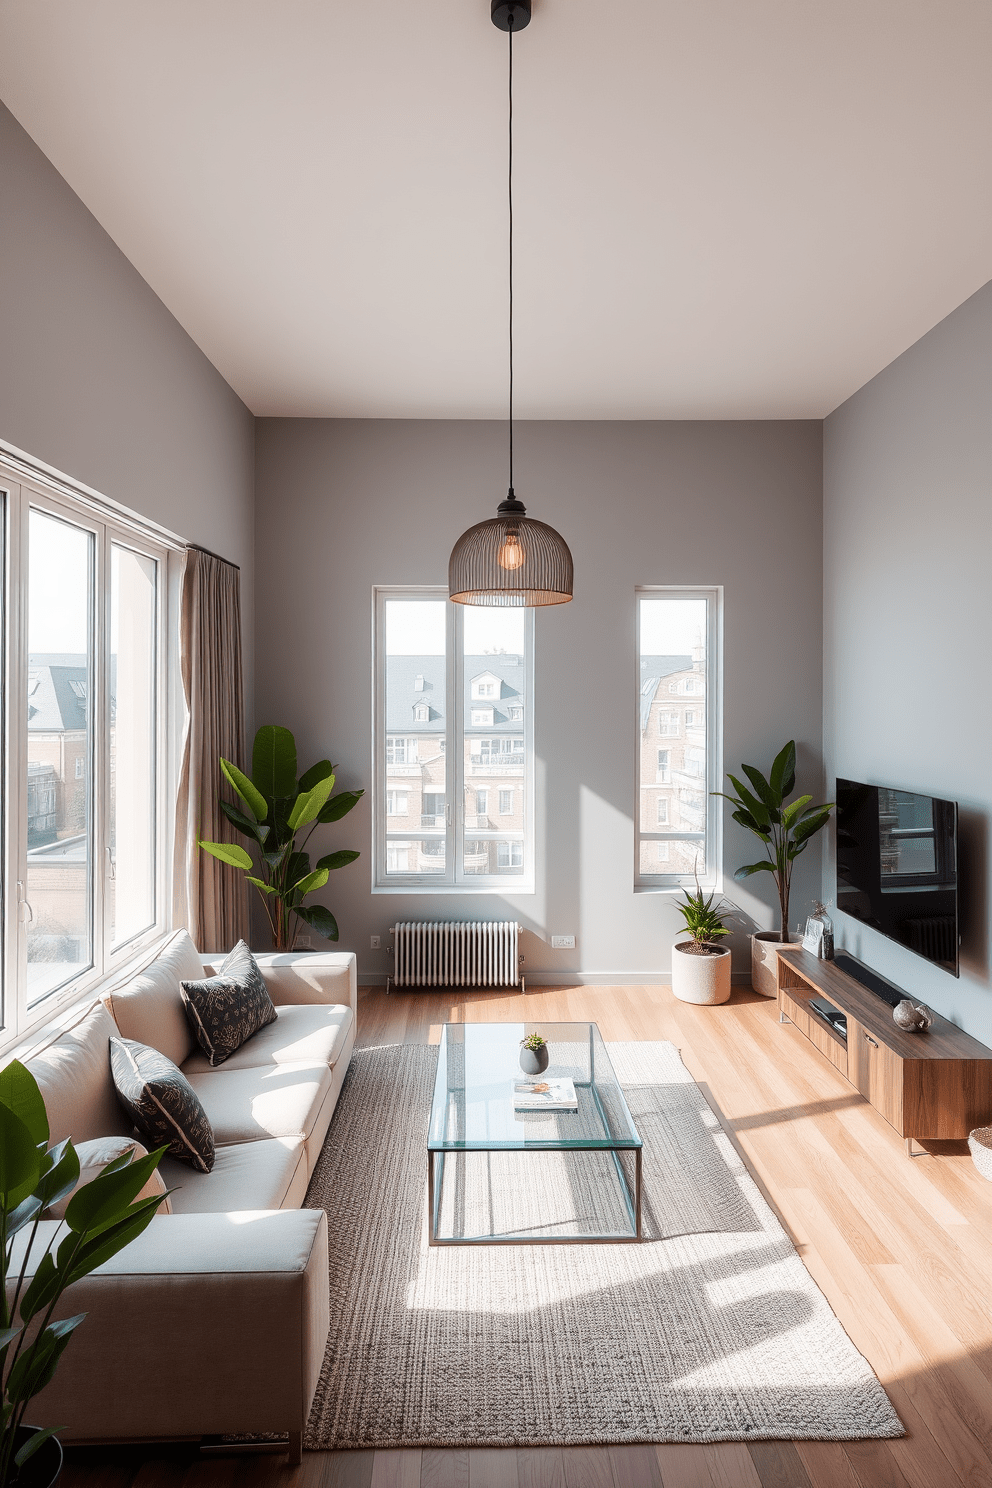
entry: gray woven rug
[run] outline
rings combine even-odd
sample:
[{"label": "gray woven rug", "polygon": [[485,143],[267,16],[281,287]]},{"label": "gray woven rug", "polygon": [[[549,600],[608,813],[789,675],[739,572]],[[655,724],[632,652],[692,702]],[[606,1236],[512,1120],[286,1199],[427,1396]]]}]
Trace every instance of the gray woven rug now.
[{"label": "gray woven rug", "polygon": [[[849,1340],[670,1042],[611,1044],[610,1053],[644,1144],[644,1242],[639,1244],[428,1248],[426,1238],[426,1133],[437,1055],[432,1047],[400,1044],[356,1052],[309,1191],[308,1205],[326,1208],[330,1229],[331,1334],[305,1441],[309,1448],[364,1448],[895,1437],[904,1429],[871,1368]],[[591,1173],[588,1154],[471,1154],[452,1189],[459,1205],[448,1221],[542,1228],[600,1222],[603,1196]]]}]

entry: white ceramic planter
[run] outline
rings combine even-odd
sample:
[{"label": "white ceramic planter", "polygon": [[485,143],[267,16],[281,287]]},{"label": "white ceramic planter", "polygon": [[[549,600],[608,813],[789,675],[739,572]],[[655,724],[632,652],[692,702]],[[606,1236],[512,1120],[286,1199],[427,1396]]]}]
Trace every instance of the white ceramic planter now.
[{"label": "white ceramic planter", "polygon": [[[777,971],[778,967],[776,951],[782,946],[778,931],[762,931],[751,935],[751,980],[753,991],[772,999],[777,998]],[[801,948],[801,941],[789,939],[788,944],[795,949]]]},{"label": "white ceramic planter", "polygon": [[672,989],[675,996],[684,1002],[702,1005],[715,1005],[724,1003],[729,999],[731,991],[731,953],[729,949],[721,949],[718,953],[705,955],[689,954],[682,950],[680,942],[675,942],[672,949]]}]

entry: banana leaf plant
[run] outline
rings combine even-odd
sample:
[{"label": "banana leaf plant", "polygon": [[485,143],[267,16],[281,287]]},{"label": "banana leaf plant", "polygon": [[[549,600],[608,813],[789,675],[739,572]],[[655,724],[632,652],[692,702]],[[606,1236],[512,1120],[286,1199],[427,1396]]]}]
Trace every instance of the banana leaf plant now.
[{"label": "banana leaf plant", "polygon": [[199,847],[226,864],[241,870],[262,898],[276,951],[293,950],[301,923],[334,942],[340,934],[333,914],[323,904],[304,905],[303,899],[326,886],[330,873],[347,865],[361,855],[355,850],[340,850],[327,854],[312,865],[305,845],[318,826],[336,822],[352,810],[365,791],[344,791],[334,796],[335,768],[328,759],[317,762],[297,778],[297,746],[291,730],[272,725],[260,727],[254,739],[250,778],[227,759],[220,758],[221,774],[238,795],[244,809],[221,798],[219,805],[236,830],[249,839],[259,861],[257,868],[250,852],[236,843],[199,842]]},{"label": "banana leaf plant", "polygon": [[[0,1422],[0,1488],[16,1483],[20,1468],[59,1427],[35,1431],[19,1446],[18,1437],[29,1401],[52,1381],[62,1354],[86,1314],[52,1320],[65,1291],[124,1248],[146,1228],[166,1195],[136,1199],[167,1149],[163,1148],[135,1160],[133,1147],[108,1165],[96,1179],[77,1188],[81,1163],[69,1139],[49,1147],[50,1130],[43,1097],[31,1072],[15,1059],[0,1072],[0,1251],[3,1273],[0,1289],[0,1370],[2,1374],[2,1418]],[[40,1228],[46,1209],[71,1195],[62,1222]]]},{"label": "banana leaf plant", "polygon": [[788,941],[789,907],[793,862],[807,847],[811,839],[827,822],[834,803],[812,805],[813,796],[806,794],[787,804],[786,799],[795,788],[796,745],[790,740],[775,757],[768,780],[756,767],[744,764],[741,768],[754,790],[749,790],[735,775],[727,773],[737,795],[716,792],[712,793],[728,800],[735,808],[731,818],[759,838],[765,847],[766,858],[736,869],[734,879],[741,880],[760,872],[771,872],[778,892],[780,914],[780,942]]}]

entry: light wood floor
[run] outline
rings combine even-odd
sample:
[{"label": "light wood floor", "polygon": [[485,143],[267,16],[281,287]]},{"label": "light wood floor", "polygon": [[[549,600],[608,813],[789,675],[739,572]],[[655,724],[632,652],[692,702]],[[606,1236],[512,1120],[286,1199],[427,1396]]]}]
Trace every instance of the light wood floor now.
[{"label": "light wood floor", "polygon": [[294,1488],[905,1488],[992,1488],[992,1187],[976,1173],[963,1143],[930,1143],[927,1155],[908,1160],[901,1140],[792,1025],[779,1025],[775,1005],[741,990],[722,1008],[696,1008],[676,1002],[667,987],[538,989],[521,996],[361,993],[359,1043],[436,1042],[443,1020],[596,1019],[606,1040],[671,1039],[718,1112],[849,1335],[876,1369],[907,1429],[907,1437],[893,1442],[728,1444],[613,1448],[306,1453],[301,1468],[289,1469],[279,1457],[199,1458],[194,1449],[69,1450],[62,1488]]}]

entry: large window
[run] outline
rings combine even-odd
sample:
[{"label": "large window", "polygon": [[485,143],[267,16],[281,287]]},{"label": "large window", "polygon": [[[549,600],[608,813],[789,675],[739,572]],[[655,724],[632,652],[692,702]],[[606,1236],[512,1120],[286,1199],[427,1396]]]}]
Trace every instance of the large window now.
[{"label": "large window", "polygon": [[382,891],[478,890],[497,886],[521,891],[533,888],[532,768],[531,719],[533,616],[523,609],[474,608],[449,604],[443,590],[379,590],[375,602],[376,664],[376,721],[374,742],[375,890]]},{"label": "large window", "polygon": [[5,602],[3,607],[4,801],[2,871],[5,932],[2,963],[2,1040],[7,1041],[49,1014],[59,1002],[80,995],[166,927],[164,645],[168,549],[98,509],[96,503],[34,483],[16,466],[0,461]]},{"label": "large window", "polygon": [[[671,587],[644,588],[637,590],[636,775],[637,780],[635,886],[645,889],[692,885],[696,874],[702,886],[715,886],[718,876],[720,811],[710,792],[720,788],[720,657],[721,590],[694,590]],[[692,699],[688,707],[678,702],[681,698]]]}]

